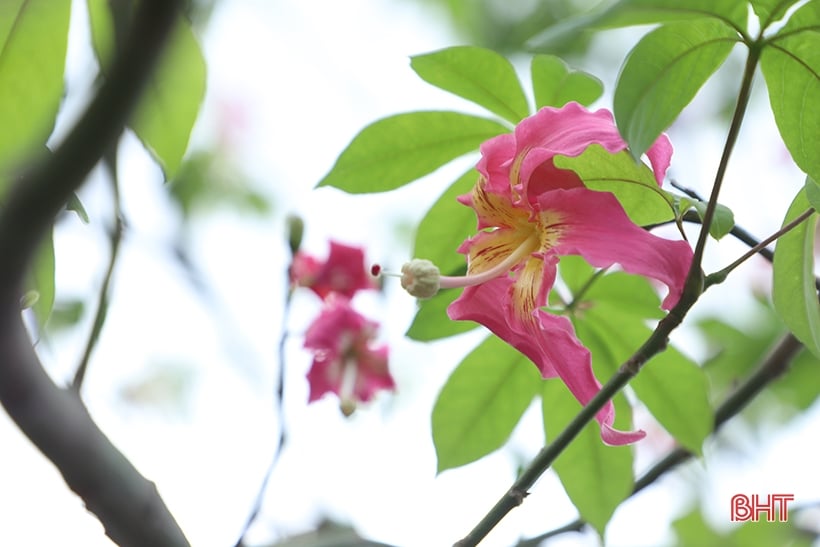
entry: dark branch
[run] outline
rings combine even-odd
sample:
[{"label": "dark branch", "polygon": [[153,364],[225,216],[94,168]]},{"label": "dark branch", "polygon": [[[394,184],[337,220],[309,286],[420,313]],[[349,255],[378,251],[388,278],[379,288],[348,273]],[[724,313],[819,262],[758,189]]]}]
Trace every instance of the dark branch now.
[{"label": "dark branch", "polygon": [[15,181],[0,212],[0,323],[0,400],[10,416],[38,448],[57,466],[70,488],[82,497],[88,509],[98,516],[110,538],[122,546],[188,546],[187,541],[151,482],[146,480],[98,428],[77,396],[70,391],[58,388],[47,375],[34,351],[21,319],[20,296],[24,276],[39,243],[53,224],[55,217],[101,157],[108,146],[117,139],[141,95],[141,91],[157,61],[178,16],[179,0],[142,0],[139,5],[126,45],[119,53],[106,80],[86,112],[65,140],[50,157],[44,157]]}]

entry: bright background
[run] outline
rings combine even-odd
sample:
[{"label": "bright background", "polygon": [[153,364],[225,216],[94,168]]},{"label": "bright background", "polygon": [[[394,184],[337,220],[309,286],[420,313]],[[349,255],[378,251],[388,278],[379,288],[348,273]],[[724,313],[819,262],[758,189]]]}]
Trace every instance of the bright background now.
[{"label": "bright background", "polygon": [[[295,0],[226,0],[219,2],[200,38],[208,66],[208,92],[190,149],[223,147],[230,176],[236,170],[273,203],[269,216],[218,207],[186,223],[166,194],[159,171],[132,135],[125,138],[120,176],[128,228],[115,278],[113,303],[82,392],[95,420],[144,475],[153,480],[194,546],[232,546],[246,519],[277,441],[279,423],[273,400],[287,252],[283,232],[285,214],[296,213],[306,220],[305,250],[324,257],[328,238],[365,246],[369,259],[396,269],[409,257],[413,227],[440,192],[470,161],[447,167],[405,189],[385,195],[348,196],[333,189],[312,189],[355,133],[374,119],[404,110],[476,108],[422,82],[409,67],[409,56],[461,43],[437,11],[414,2],[365,0],[302,2]],[[429,345],[403,339],[416,303],[388,279],[385,293],[357,296],[356,307],[382,324],[381,338],[391,345],[391,367],[399,387],[344,420],[332,396],[308,407],[305,374],[311,358],[301,350],[301,334],[320,308],[308,291],[296,295],[288,324],[285,418],[289,441],[269,485],[263,513],[247,540],[258,544],[309,530],[325,517],[353,525],[364,537],[403,546],[446,545],[465,535],[513,481],[515,471],[543,442],[538,408],[531,409],[507,447],[474,464],[438,475],[428,421],[435,397],[451,370],[482,336],[477,332]],[[693,463],[621,506],[609,527],[606,543],[626,546],[672,544],[669,521],[699,502],[713,525],[727,526],[730,496],[737,492],[792,492],[801,504],[819,500],[820,479],[808,455],[820,434],[817,407],[786,428],[764,430],[759,446],[745,446],[717,455],[708,442],[706,463]],[[2,413],[0,417],[0,545],[110,545],[96,519],[89,515],[55,470]],[[762,236],[774,231],[803,178],[790,164],[759,91],[733,160],[722,201],[732,206],[739,224]],[[110,196],[103,178],[96,175],[80,193],[92,219],[88,226],[67,215],[57,229],[58,298],[93,298],[108,260],[106,227],[110,224]],[[669,132],[676,146],[671,175],[704,194],[710,187],[725,128],[716,114],[718,89],[711,85]],[[486,541],[486,545],[508,545],[573,520],[577,515],[551,472]],[[84,2],[75,2],[68,62],[69,96],[56,134],[69,126],[84,102],[96,64],[88,42]],[[619,65],[642,31],[633,29],[600,35],[581,67],[601,78],[610,94]],[[87,315],[76,330],[41,341],[43,362],[58,384],[71,380],[91,320]],[[742,267],[734,290],[707,295],[694,313],[705,314],[731,307],[741,317],[750,304],[744,286],[767,287],[769,272],[761,260]],[[645,468],[669,445],[664,433],[643,421],[652,436],[638,447],[637,467]],[[208,291],[197,290],[170,251],[182,240]],[[715,247],[706,266],[723,266],[743,251],[741,245],[728,241]],[[567,534],[549,545],[597,545],[594,535]],[[676,337],[685,352],[701,358],[704,350],[686,330]],[[745,197],[766,191],[766,209]],[[695,500],[686,484],[707,484]],[[609,93],[598,106],[612,107]]]}]

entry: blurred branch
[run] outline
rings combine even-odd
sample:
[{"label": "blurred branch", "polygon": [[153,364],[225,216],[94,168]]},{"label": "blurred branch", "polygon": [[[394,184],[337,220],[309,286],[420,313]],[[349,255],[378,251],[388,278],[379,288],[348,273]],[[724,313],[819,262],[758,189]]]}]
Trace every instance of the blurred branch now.
[{"label": "blurred branch", "polygon": [[72,389],[79,394],[83,383],[92,352],[96,346],[108,311],[111,279],[117,262],[124,228],[117,170],[116,143],[104,158],[104,163],[108,169],[111,185],[113,208],[113,220],[114,224],[109,233],[110,253],[108,265],[99,291],[97,307],[84,351],[72,382]]},{"label": "blurred branch", "polygon": [[[786,372],[791,362],[803,346],[790,332],[782,338],[760,365],[716,410],[713,436],[722,425],[741,411],[766,387]],[[631,497],[650,485],[667,472],[692,458],[694,454],[682,447],[677,447],[636,480]],[[586,523],[582,518],[533,538],[519,542],[516,547],[535,547],[545,540],[567,532],[582,530]]]},{"label": "blurred branch", "polygon": [[235,547],[242,547],[246,546],[244,539],[248,531],[260,514],[268,484],[271,476],[280,458],[286,443],[287,433],[284,415],[285,357],[286,342],[289,334],[287,328],[293,294],[293,287],[291,283],[291,276],[293,265],[293,260],[301,244],[304,227],[302,220],[294,216],[289,216],[287,220],[287,228],[286,232],[290,254],[290,260],[285,272],[285,291],[281,330],[278,345],[278,369],[274,399],[274,403],[278,421],[278,439],[277,446],[263,477],[260,487],[250,513],[243,527]]},{"label": "blurred branch", "polygon": [[39,242],[52,226],[55,217],[111,144],[116,141],[129,117],[177,19],[181,1],[144,0],[139,2],[135,19],[124,48],[118,54],[111,71],[81,119],[50,157],[42,159],[16,180],[9,192],[0,219],[0,344],[0,400],[8,413],[26,435],[59,469],[70,488],[82,498],[87,508],[99,518],[110,538],[119,545],[141,547],[148,546],[188,546],[187,541],[151,482],[145,479],[100,430],[74,392],[56,386],[43,368],[32,346],[20,314],[20,297],[24,276]]}]

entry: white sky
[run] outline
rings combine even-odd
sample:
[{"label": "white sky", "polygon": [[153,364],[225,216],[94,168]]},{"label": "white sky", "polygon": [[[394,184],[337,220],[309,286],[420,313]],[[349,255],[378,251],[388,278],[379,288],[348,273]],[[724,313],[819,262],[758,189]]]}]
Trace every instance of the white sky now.
[{"label": "white sky", "polygon": [[[209,92],[194,142],[207,143],[219,122],[219,106],[228,103],[246,111],[234,145],[236,161],[276,201],[274,218],[257,219],[219,212],[196,224],[192,251],[217,295],[217,319],[162,253],[180,222],[164,195],[157,171],[132,137],[120,172],[130,231],[117,272],[114,302],[84,390],[92,415],[120,448],[157,486],[194,546],[233,546],[276,443],[276,420],[271,399],[278,341],[285,250],[281,229],[283,215],[294,210],[307,220],[306,249],[323,256],[328,236],[367,247],[371,260],[398,265],[410,253],[408,236],[392,229],[397,219],[411,226],[461,168],[448,168],[400,192],[383,196],[347,196],[331,189],[312,190],[353,135],[370,121],[399,111],[472,107],[423,83],[410,71],[408,56],[455,44],[454,39],[436,19],[410,2],[363,0],[327,2],[224,0],[202,41],[209,69]],[[356,303],[368,316],[381,320],[399,390],[343,420],[332,397],[307,407],[304,374],[309,363],[298,335],[289,340],[287,387],[288,446],[271,481],[263,515],[250,540],[306,530],[323,514],[354,524],[365,537],[403,546],[447,545],[465,535],[510,484],[515,468],[514,453],[532,455],[542,440],[537,412],[529,413],[510,446],[475,464],[435,476],[435,456],[429,431],[429,416],[436,393],[459,358],[479,339],[475,333],[441,344],[416,344],[401,338],[413,314],[413,301],[392,287],[385,298],[364,295]],[[655,545],[670,541],[667,516],[680,510],[679,482],[704,473],[717,482],[704,501],[717,524],[728,520],[728,500],[735,492],[794,492],[799,500],[816,501],[820,480],[809,463],[794,457],[806,438],[818,438],[820,426],[815,412],[787,431],[773,433],[762,456],[694,466],[687,476],[663,479],[666,488],[654,488],[620,507],[608,531],[611,545]],[[0,466],[0,545],[110,545],[98,524],[67,489],[58,474],[2,414],[0,436],[6,465]],[[774,230],[801,180],[785,159],[770,118],[751,119],[739,145],[755,148],[754,160],[734,161],[723,200],[731,204],[740,222],[762,235]],[[98,179],[82,192],[93,221],[86,227],[72,219],[61,226],[58,242],[59,294],[85,296],[96,291],[108,253],[105,238],[107,195]],[[672,175],[704,192],[710,183],[722,137],[708,125],[711,115],[708,95],[688,110],[682,128],[671,132],[676,148]],[[484,544],[503,546],[570,521],[576,516],[553,474],[548,474]],[[143,378],[145,371],[175,370],[194,378],[181,411],[122,403],[121,390]],[[54,350],[44,349],[44,363],[59,382],[71,377],[85,336],[82,327],[78,336],[59,338]],[[602,77],[610,88],[633,34],[610,33],[595,63],[584,67]],[[289,327],[298,334],[319,309],[311,294],[297,296]],[[92,60],[81,39],[72,43],[69,68],[79,74],[68,81],[82,86]],[[727,241],[709,259],[715,267],[736,256],[742,247]],[[766,188],[769,207],[763,213],[742,196]],[[569,535],[553,545],[595,545],[594,537]],[[674,139],[697,124],[707,125],[697,140]],[[84,9],[75,9],[73,33],[85,33]],[[703,309],[726,306],[717,293],[706,298]],[[766,283],[758,268],[744,268],[746,278]],[[787,189],[771,193],[774,178]],[[777,174],[761,175],[761,164]],[[651,451],[656,438],[640,450]]]}]

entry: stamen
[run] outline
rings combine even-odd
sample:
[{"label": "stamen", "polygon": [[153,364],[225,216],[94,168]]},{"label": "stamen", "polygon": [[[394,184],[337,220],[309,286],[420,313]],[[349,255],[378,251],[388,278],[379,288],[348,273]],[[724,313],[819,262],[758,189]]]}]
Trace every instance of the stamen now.
[{"label": "stamen", "polygon": [[505,274],[539,247],[539,239],[538,234],[533,233],[506,258],[501,262],[492,268],[481,273],[465,276],[441,276],[439,280],[441,288],[455,288],[479,285],[483,283]]},{"label": "stamen", "polygon": [[355,361],[351,359],[347,359],[344,365],[342,376],[342,380],[339,392],[340,400],[340,410],[345,417],[352,415],[356,408],[355,392],[354,393],[358,370]]}]

